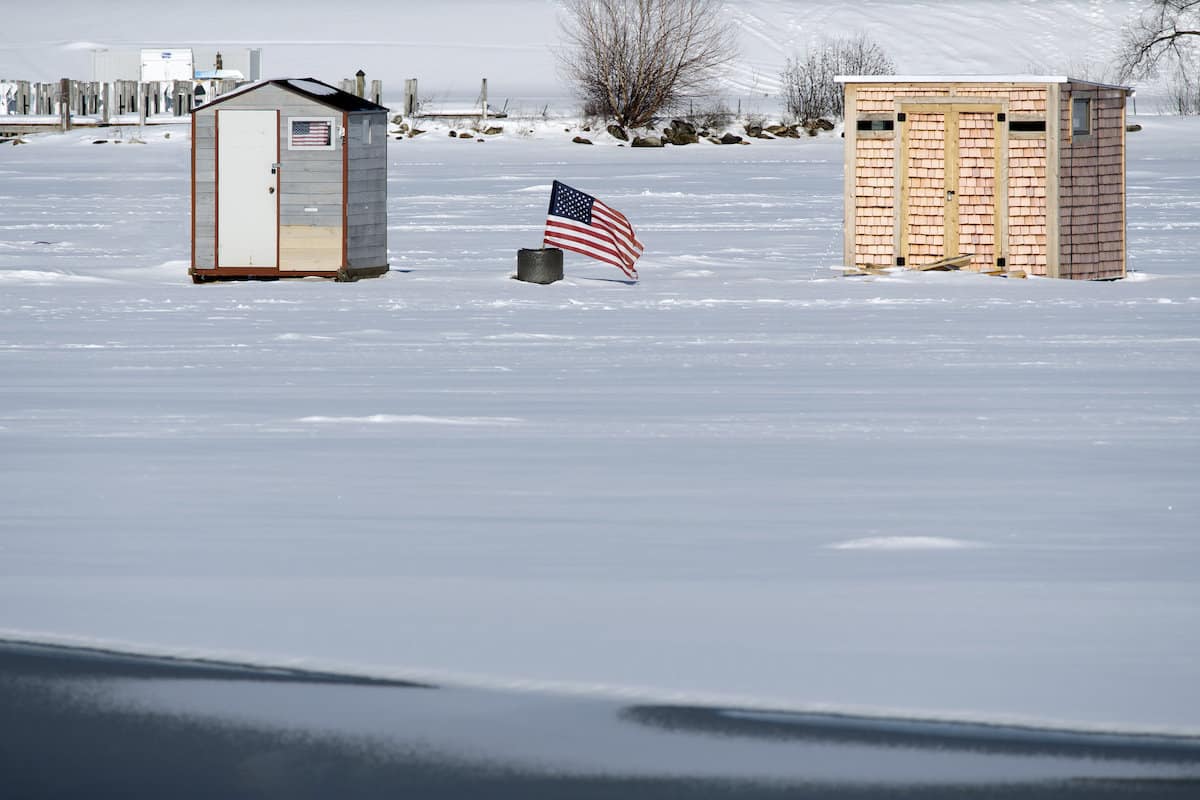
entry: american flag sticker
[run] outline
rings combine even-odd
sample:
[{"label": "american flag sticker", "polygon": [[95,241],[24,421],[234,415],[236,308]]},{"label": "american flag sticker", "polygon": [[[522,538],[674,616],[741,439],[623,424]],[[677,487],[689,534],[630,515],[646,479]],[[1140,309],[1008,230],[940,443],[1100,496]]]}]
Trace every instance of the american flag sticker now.
[{"label": "american flag sticker", "polygon": [[328,120],[291,120],[291,134],[290,143],[293,148],[312,147],[329,148],[332,143],[332,123]]}]

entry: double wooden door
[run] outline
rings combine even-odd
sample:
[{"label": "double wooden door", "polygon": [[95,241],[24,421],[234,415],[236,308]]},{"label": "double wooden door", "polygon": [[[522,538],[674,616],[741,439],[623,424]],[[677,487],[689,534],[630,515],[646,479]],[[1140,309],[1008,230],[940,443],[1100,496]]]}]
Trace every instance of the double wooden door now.
[{"label": "double wooden door", "polygon": [[1003,263],[1005,225],[1003,219],[1004,156],[1007,146],[1005,115],[997,104],[909,103],[898,117],[900,130],[900,213],[899,252],[907,266],[915,267],[962,256],[964,266],[976,270],[990,270]]}]

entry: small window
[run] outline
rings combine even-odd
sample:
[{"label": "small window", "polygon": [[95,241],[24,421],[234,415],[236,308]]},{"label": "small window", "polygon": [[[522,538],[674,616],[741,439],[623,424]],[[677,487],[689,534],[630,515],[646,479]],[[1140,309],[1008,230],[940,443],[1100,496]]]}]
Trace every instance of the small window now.
[{"label": "small window", "polygon": [[289,127],[288,150],[334,150],[333,130],[334,118],[291,117],[289,121]]},{"label": "small window", "polygon": [[1072,136],[1085,136],[1091,134],[1091,105],[1090,98],[1074,98],[1072,104]]},{"label": "small window", "polygon": [[1044,133],[1046,130],[1046,124],[1045,120],[1009,120],[1009,130],[1012,132],[1020,132],[1027,133],[1040,132]]},{"label": "small window", "polygon": [[372,144],[372,126],[369,118],[365,117],[361,119],[361,140],[363,144],[368,145]]},{"label": "small window", "polygon": [[859,119],[857,122],[857,131],[890,131],[894,130],[894,121],[890,119]]}]

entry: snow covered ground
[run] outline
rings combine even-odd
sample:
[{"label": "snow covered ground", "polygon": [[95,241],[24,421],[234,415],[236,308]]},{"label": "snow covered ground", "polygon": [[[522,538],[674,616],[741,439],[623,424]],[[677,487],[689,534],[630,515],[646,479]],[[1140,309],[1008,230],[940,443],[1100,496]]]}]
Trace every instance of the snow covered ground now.
[{"label": "snow covered ground", "polygon": [[[0,152],[0,637],[92,644],[444,681],[769,705],[1200,732],[1200,507],[1195,486],[1200,470],[1200,156],[1197,120],[1141,118],[1146,130],[1129,136],[1129,281],[1008,281],[969,274],[915,274],[868,280],[840,278],[842,141],[836,137],[651,151],[571,145],[565,133],[506,134],[481,144],[432,134],[390,144],[390,276],[349,285],[316,280],[192,285],[187,278],[189,146],[186,127],[148,129],[145,143],[91,144],[94,134],[47,135]],[[511,281],[517,247],[537,246],[552,178],[593,193],[630,216],[647,248],[635,286],[614,269],[567,254],[567,281],[544,287]]]}]

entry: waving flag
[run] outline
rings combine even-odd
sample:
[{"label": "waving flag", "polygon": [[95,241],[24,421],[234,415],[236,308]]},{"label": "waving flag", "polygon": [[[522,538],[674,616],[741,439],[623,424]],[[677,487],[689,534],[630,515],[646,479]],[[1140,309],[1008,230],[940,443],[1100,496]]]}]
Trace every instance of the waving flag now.
[{"label": "waving flag", "polygon": [[582,254],[616,266],[631,278],[637,279],[638,275],[634,264],[644,249],[624,215],[586,194],[555,180],[553,184],[543,244]]}]

